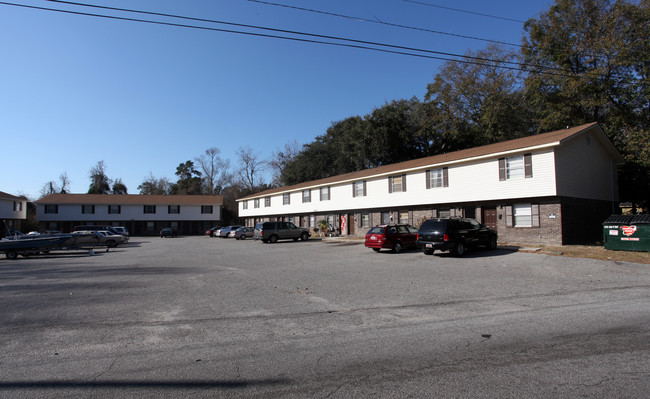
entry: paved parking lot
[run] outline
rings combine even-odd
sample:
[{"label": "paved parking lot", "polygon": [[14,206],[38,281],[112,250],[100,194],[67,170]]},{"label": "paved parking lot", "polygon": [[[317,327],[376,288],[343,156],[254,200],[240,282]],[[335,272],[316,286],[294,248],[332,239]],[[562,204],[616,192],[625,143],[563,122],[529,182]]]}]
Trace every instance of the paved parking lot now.
[{"label": "paved parking lot", "polygon": [[271,244],[204,237],[152,238],[133,238],[130,245],[91,256],[81,251],[0,262],[0,396],[13,398],[134,396],[149,397],[497,397],[647,397],[650,387],[650,270],[647,265],[599,261],[503,251],[474,251],[459,259],[442,254],[427,257],[418,251],[375,253],[359,244],[314,240]]}]

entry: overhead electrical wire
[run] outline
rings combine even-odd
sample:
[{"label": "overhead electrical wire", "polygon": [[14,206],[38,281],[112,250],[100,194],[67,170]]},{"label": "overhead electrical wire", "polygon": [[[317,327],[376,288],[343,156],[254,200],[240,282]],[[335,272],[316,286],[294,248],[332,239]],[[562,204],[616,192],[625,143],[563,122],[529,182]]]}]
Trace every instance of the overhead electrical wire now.
[{"label": "overhead electrical wire", "polygon": [[[172,18],[240,27],[319,38],[320,39],[336,40],[349,43],[338,43],[312,39],[308,39],[251,32],[176,23],[141,19],[103,14],[96,14],[84,12],[20,4],[0,1],[0,5],[7,5],[40,10],[110,19],[196,29],[222,32],[311,43],[355,48],[417,57],[472,64],[489,65],[485,63],[501,63],[509,65],[497,65],[493,66],[503,69],[520,70],[524,67],[530,67],[535,68],[536,66],[518,62],[498,60],[480,57],[403,46],[324,35],[309,33],[244,24],[169,14],[96,5],[91,4],[58,0],[44,0],[50,2],[124,12],[152,15]],[[369,47],[371,46],[378,46],[387,48]],[[420,52],[426,54],[418,54],[413,52]],[[458,59],[448,57],[458,57]]]},{"label": "overhead electrical wire", "polygon": [[266,5],[286,8],[331,16],[358,21],[385,25],[400,28],[437,34],[455,37],[505,45],[509,46],[522,47],[520,44],[512,43],[466,35],[445,32],[424,28],[410,26],[388,22],[377,19],[369,19],[325,11],[306,8],[260,0],[247,0],[247,1]]},{"label": "overhead electrical wire", "polygon": [[[367,50],[429,59],[433,59],[467,64],[489,66],[496,68],[519,71],[524,69],[530,72],[559,76],[583,78],[574,74],[569,74],[558,68],[471,56],[381,43],[339,37],[264,27],[252,25],[213,20],[139,10],[127,9],[60,0],[44,0],[51,2],[84,7],[88,7],[123,12],[134,13],[211,23],[291,34],[295,35],[342,41],[342,43],[296,37],[283,36],[272,34],[218,28],[142,19],[102,14],[96,14],[84,12],[29,5],[0,1],[0,5],[5,5],[47,11],[109,19],[186,28],[212,31],[294,41],[315,44],[319,44]],[[593,73],[591,77],[599,77]],[[370,46],[378,46],[387,48],[372,47]],[[412,53],[419,52],[426,54]],[[559,72],[549,72],[554,70]]]},{"label": "overhead electrical wire", "polygon": [[411,0],[401,0],[405,2],[422,5],[437,8],[449,10],[464,13],[486,17],[508,21],[520,23],[525,23],[526,21],[519,20],[505,17],[498,16],[482,13],[454,8],[430,3],[421,1]]}]

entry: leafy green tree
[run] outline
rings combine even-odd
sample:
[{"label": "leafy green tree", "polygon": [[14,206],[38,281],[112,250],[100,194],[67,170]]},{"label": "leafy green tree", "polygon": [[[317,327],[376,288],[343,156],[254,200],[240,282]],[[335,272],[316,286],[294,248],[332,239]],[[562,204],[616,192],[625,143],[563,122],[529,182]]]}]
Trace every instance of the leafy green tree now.
[{"label": "leafy green tree", "polygon": [[517,54],[491,44],[486,49],[475,52],[470,51],[465,55],[485,60],[480,62],[468,63],[450,61],[444,64],[432,83],[428,85],[425,100],[430,106],[425,111],[428,122],[423,133],[434,148],[434,154],[457,150],[510,139],[530,134],[530,116],[522,89],[522,78],[519,71],[511,69]]},{"label": "leafy green tree", "polygon": [[201,172],[196,169],[192,161],[190,159],[184,163],[180,163],[176,169],[176,174],[180,179],[170,187],[171,194],[185,194],[196,195],[203,194]]},{"label": "leafy green tree", "polygon": [[144,180],[138,187],[139,193],[145,195],[165,195],[170,193],[170,182],[165,178],[156,179],[150,171],[150,175],[144,179]]},{"label": "leafy green tree", "polygon": [[522,56],[525,63],[542,66],[542,68],[531,68],[525,82],[527,96],[535,111],[535,119],[540,130],[553,130],[568,126],[597,121],[626,159],[625,174],[632,173],[638,176],[623,175],[621,179],[621,193],[623,200],[646,201],[650,194],[647,183],[639,189],[637,177],[648,176],[650,144],[650,56],[650,2],[646,0],[635,3],[623,0],[556,0],[548,11],[526,23]]},{"label": "leafy green tree", "polygon": [[90,174],[91,183],[89,189],[88,194],[106,194],[110,193],[110,188],[111,180],[106,174],[106,167],[103,161],[99,161],[96,166],[91,169]]},{"label": "leafy green tree", "polygon": [[114,180],[111,191],[112,194],[128,194],[128,190],[126,186],[122,181],[120,178],[118,178]]}]

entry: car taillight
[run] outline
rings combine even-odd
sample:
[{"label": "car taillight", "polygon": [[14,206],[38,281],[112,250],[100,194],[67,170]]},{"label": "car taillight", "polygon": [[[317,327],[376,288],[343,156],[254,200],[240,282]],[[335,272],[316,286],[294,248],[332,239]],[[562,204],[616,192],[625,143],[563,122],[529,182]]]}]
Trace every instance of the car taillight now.
[{"label": "car taillight", "polygon": [[448,234],[444,234],[443,237],[443,241],[449,241],[449,236]]},{"label": "car taillight", "polygon": [[416,240],[419,240],[419,233],[417,233],[416,236]]}]

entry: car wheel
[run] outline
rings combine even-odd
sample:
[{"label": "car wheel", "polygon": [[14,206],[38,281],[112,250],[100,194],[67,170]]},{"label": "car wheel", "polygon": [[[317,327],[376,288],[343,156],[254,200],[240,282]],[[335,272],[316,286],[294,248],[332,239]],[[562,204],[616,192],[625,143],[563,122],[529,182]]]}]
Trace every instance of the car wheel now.
[{"label": "car wheel", "polygon": [[276,235],[272,235],[269,239],[270,242],[272,243],[276,243],[278,241],[278,237]]},{"label": "car wheel", "polygon": [[397,253],[401,252],[402,248],[402,244],[399,242],[398,242],[394,244],[393,249],[392,247],[393,252]]},{"label": "car wheel", "polygon": [[262,239],[263,244],[264,243],[268,243],[268,240],[264,239]]},{"label": "car wheel", "polygon": [[378,248],[372,248],[373,251],[378,252],[381,250]]},{"label": "car wheel", "polygon": [[460,242],[456,243],[452,251],[453,255],[454,255],[458,257],[464,256],[463,255],[465,251],[464,243],[463,242]]},{"label": "car wheel", "polygon": [[426,255],[433,255],[434,251],[434,250],[429,248],[425,248],[424,250],[423,248],[423,253]]},{"label": "car wheel", "polygon": [[109,247],[113,248],[117,246],[116,242],[113,240],[110,240],[106,241],[107,248],[108,247]]},{"label": "car wheel", "polygon": [[493,250],[497,249],[498,245],[497,241],[497,237],[491,237],[489,241],[488,248],[491,250]]},{"label": "car wheel", "polygon": [[244,235],[242,235],[238,238],[241,240],[245,240],[246,238],[246,236]]},{"label": "car wheel", "polygon": [[297,237],[292,239],[296,242],[299,240],[299,237]]},{"label": "car wheel", "polygon": [[18,256],[18,255],[17,251],[13,250],[6,251],[6,259],[12,259],[12,260],[17,258]]},{"label": "car wheel", "polygon": [[306,232],[303,232],[300,238],[303,242],[304,241],[308,240],[309,236]]}]

